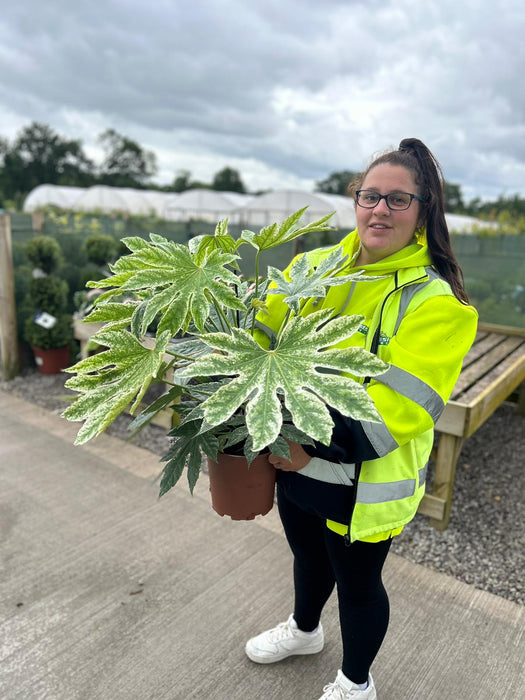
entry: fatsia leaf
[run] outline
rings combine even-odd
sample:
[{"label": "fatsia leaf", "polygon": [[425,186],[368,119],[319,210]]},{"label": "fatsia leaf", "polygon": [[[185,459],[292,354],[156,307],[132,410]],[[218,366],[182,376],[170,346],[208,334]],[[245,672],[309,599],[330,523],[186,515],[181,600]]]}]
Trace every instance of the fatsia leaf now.
[{"label": "fatsia leaf", "polygon": [[76,438],[75,444],[82,444],[100,433],[132,402],[131,413],[138,406],[148,387],[163,365],[163,356],[170,337],[169,333],[163,333],[156,340],[155,346],[150,349],[145,348],[132,334],[124,330],[102,330],[93,337],[96,342],[108,349],[81,361],[66,371],[76,375],[67,380],[65,386],[80,394],[64,412],[62,416],[73,421],[85,421]]},{"label": "fatsia leaf", "polygon": [[364,388],[349,376],[326,374],[326,370],[337,370],[348,374],[373,376],[386,370],[387,365],[363,348],[344,348],[324,349],[347,339],[358,328],[362,318],[345,316],[330,320],[331,310],[322,310],[303,317],[297,316],[288,323],[276,347],[270,351],[262,348],[250,334],[241,329],[233,329],[231,334],[220,333],[204,334],[201,339],[211,348],[220,351],[200,358],[180,372],[189,377],[224,375],[235,377],[227,385],[220,388],[202,404],[205,419],[212,427],[224,423],[240,406],[245,406],[247,428],[253,440],[253,451],[258,452],[277,439],[282,425],[281,395],[292,417],[294,426],[314,439],[329,445],[333,423],[325,404],[331,405],[344,415],[374,421],[380,420],[372,401]]},{"label": "fatsia leaf", "polygon": [[180,386],[174,386],[160,396],[148,406],[132,421],[128,427],[128,430],[133,432],[134,436],[147,425],[162,410],[166,409],[169,405],[177,402],[183,392],[183,388]]},{"label": "fatsia leaf", "polygon": [[224,447],[227,448],[237,444],[242,443],[246,440],[249,434],[247,429],[245,425],[241,425],[229,433],[225,441]]},{"label": "fatsia leaf", "polygon": [[[302,431],[298,430],[294,425],[287,423],[283,423],[281,430],[281,435],[285,438],[293,442],[299,443],[302,445],[306,444],[313,445],[314,441],[307,435]],[[283,419],[285,413],[283,410]]]},{"label": "fatsia leaf", "polygon": [[139,302],[131,302],[119,303],[110,302],[103,304],[97,305],[93,311],[83,321],[87,323],[96,322],[102,322],[106,324],[105,329],[111,328],[115,329],[120,328],[124,328],[130,324],[130,321],[136,307]]},{"label": "fatsia leaf", "polygon": [[156,315],[160,314],[158,328],[160,333],[168,330],[173,337],[181,330],[186,331],[190,321],[202,332],[210,312],[210,298],[222,308],[245,311],[245,305],[238,299],[234,288],[239,278],[227,267],[236,261],[238,256],[220,249],[208,250],[202,260],[197,260],[188,247],[151,234],[151,242],[137,244],[136,239],[129,241],[132,253],[119,259],[112,267],[114,275],[99,281],[89,283],[89,287],[118,287],[122,293],[127,291],[148,296],[136,310],[133,322],[133,328],[136,334],[144,333]]},{"label": "fatsia leaf", "polygon": [[243,452],[249,467],[252,462],[256,459],[259,454],[259,451],[256,451],[253,446],[253,440],[251,435],[249,435],[244,443],[244,447]]},{"label": "fatsia leaf", "polygon": [[[188,246],[197,263],[200,264],[209,254],[212,250],[220,250],[227,253],[235,253],[242,241],[236,240],[228,234],[228,218],[219,222],[216,227],[214,235],[207,234],[193,237],[189,242]],[[232,261],[232,265],[238,269],[237,261]]]},{"label": "fatsia leaf", "polygon": [[308,207],[304,207],[291,215],[279,225],[275,223],[261,229],[258,234],[251,231],[243,231],[241,235],[241,239],[247,242],[259,251],[267,250],[290,241],[299,236],[308,233],[316,231],[328,231],[332,228],[325,223],[334,215],[332,213],[310,224],[300,226],[298,222],[305,212]]},{"label": "fatsia leaf", "polygon": [[177,483],[186,467],[188,468],[188,483],[192,493],[200,472],[203,458],[202,453],[215,460],[217,459],[218,445],[218,439],[212,434],[199,432],[200,425],[198,420],[185,424],[169,433],[176,436],[173,444],[168,452],[162,459],[166,464],[162,473],[159,496],[163,495]]},{"label": "fatsia leaf", "polygon": [[331,274],[334,270],[338,270],[344,262],[345,258],[341,249],[337,248],[324,259],[316,269],[311,269],[309,263],[307,255],[303,255],[296,259],[289,271],[290,279],[287,279],[283,273],[274,267],[268,267],[268,278],[274,282],[276,286],[272,287],[268,290],[268,294],[277,294],[285,296],[284,301],[297,315],[300,310],[300,300],[315,297],[324,297],[329,287],[340,285],[356,279],[367,279],[362,277],[362,271],[348,275]]},{"label": "fatsia leaf", "polygon": [[283,437],[279,436],[269,447],[271,453],[277,456],[285,459],[290,460],[291,456],[290,451],[290,447],[287,441]]},{"label": "fatsia leaf", "polygon": [[133,252],[137,252],[144,249],[148,247],[148,242],[144,239],[135,235],[134,237],[125,237],[120,240],[129,250]]}]

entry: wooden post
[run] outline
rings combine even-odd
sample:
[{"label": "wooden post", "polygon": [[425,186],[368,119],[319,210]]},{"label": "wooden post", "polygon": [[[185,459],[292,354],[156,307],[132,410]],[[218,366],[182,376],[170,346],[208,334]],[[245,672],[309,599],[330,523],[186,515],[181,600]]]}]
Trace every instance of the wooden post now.
[{"label": "wooden post", "polygon": [[456,436],[443,433],[440,435],[437,452],[435,474],[432,495],[440,499],[445,499],[445,506],[443,517],[439,519],[431,518],[429,522],[431,526],[441,531],[446,529],[449,523],[453,491],[456,466],[463,445],[464,439]]},{"label": "wooden post", "polygon": [[32,227],[34,231],[43,232],[44,226],[44,214],[41,210],[32,214]]},{"label": "wooden post", "polygon": [[14,378],[18,373],[19,365],[15,295],[14,277],[12,255],[11,232],[10,219],[9,215],[0,215],[0,348],[2,367],[3,381],[8,381]]}]

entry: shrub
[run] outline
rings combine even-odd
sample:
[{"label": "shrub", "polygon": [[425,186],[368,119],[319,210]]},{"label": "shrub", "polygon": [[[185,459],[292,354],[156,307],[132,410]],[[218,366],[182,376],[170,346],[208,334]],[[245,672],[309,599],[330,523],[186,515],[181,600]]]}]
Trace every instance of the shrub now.
[{"label": "shrub", "polygon": [[[56,240],[48,236],[40,236],[30,240],[26,247],[26,254],[31,263],[46,274],[31,278],[28,290],[21,305],[24,315],[24,319],[18,322],[22,324],[24,339],[31,345],[45,350],[67,346],[72,342],[73,336],[72,317],[65,313],[68,301],[68,286],[66,282],[50,273],[62,263],[63,257],[59,244]],[[53,328],[45,328],[34,322],[35,315],[39,312],[46,312],[57,319]]]},{"label": "shrub", "polygon": [[59,234],[56,239],[61,248],[63,256],[68,263],[74,264],[79,267],[81,267],[87,263],[87,258],[84,247],[85,236],[77,233],[70,234]]},{"label": "shrub", "polygon": [[59,278],[65,281],[68,287],[67,310],[71,312],[75,309],[74,298],[75,293],[83,288],[81,281],[81,268],[73,263],[67,262],[59,268],[56,274]]},{"label": "shrub", "polygon": [[99,266],[103,266],[110,262],[114,261],[118,252],[118,242],[112,236],[105,234],[97,233],[89,236],[85,241],[84,249],[89,261]]},{"label": "shrub", "polygon": [[37,236],[29,241],[26,246],[25,250],[28,260],[32,263],[34,267],[39,269],[48,274],[52,272],[62,263],[63,259],[62,252],[60,247],[56,240],[48,236]]},{"label": "shrub", "polygon": [[66,313],[58,317],[56,324],[52,328],[48,329],[42,327],[35,322],[33,316],[26,319],[24,330],[24,339],[31,345],[44,350],[55,348],[64,347],[72,343],[73,337],[72,317]]},{"label": "shrub", "polygon": [[490,281],[467,278],[465,281],[467,292],[471,298],[481,301],[492,296],[493,292],[493,286]]},{"label": "shrub", "polygon": [[30,285],[29,292],[32,304],[38,310],[45,311],[55,316],[60,313],[63,313],[67,306],[68,286],[65,281],[54,276],[47,276],[47,277],[32,279]]},{"label": "shrub", "polygon": [[100,279],[104,276],[101,273],[100,268],[92,264],[91,265],[87,265],[81,268],[79,272],[79,276],[78,289],[81,290],[85,289],[86,285],[89,281],[95,281]]}]

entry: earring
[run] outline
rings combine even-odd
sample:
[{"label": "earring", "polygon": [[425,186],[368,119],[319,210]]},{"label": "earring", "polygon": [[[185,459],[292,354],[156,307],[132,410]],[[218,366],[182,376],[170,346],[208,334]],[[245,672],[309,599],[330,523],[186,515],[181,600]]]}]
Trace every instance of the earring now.
[{"label": "earring", "polygon": [[417,228],[416,229],[414,233],[416,240],[417,243],[421,245],[425,245],[427,243],[426,230],[426,226],[422,225]]}]

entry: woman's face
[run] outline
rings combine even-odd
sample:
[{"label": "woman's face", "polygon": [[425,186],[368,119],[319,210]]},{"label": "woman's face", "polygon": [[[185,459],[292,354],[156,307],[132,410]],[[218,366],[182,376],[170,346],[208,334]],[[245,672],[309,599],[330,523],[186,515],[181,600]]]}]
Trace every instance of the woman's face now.
[{"label": "woman's face", "polygon": [[[356,264],[361,265],[371,264],[397,252],[409,244],[412,240],[417,227],[420,213],[420,205],[418,201],[413,199],[409,208],[402,211],[393,211],[387,208],[386,199],[381,199],[377,205],[372,209],[363,208],[356,203],[356,213],[358,232],[362,249]],[[402,166],[384,163],[376,166],[370,170],[362,184],[360,190],[372,190],[382,195],[397,192],[410,193],[416,195],[420,194],[413,175],[411,171]]]}]

